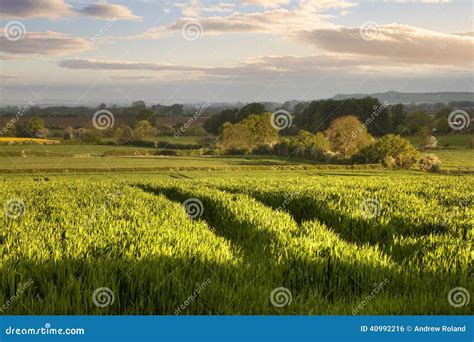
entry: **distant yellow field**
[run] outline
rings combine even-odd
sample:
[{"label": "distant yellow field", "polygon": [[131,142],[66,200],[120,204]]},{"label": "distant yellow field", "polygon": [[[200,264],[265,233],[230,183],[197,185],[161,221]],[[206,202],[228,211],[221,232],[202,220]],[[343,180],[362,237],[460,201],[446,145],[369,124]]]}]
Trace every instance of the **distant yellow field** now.
[{"label": "distant yellow field", "polygon": [[27,138],[7,137],[0,137],[0,144],[8,144],[12,145],[19,144],[41,144],[43,145],[58,144],[61,142],[58,140],[47,139],[35,138]]}]

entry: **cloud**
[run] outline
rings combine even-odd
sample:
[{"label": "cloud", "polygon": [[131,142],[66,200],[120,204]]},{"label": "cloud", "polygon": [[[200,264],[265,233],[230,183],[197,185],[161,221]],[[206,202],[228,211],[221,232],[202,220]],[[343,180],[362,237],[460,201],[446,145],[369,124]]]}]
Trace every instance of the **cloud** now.
[{"label": "cloud", "polygon": [[253,6],[272,7],[277,7],[281,5],[289,4],[289,0],[241,0],[240,3],[244,6]]},{"label": "cloud", "polygon": [[468,35],[450,34],[440,33],[406,25],[394,24],[372,27],[369,40],[364,39],[359,28],[352,28],[320,29],[309,31],[303,31],[297,34],[298,39],[314,45],[318,48],[329,52],[364,56],[385,58],[387,64],[394,63],[448,65],[465,66],[473,64],[473,57],[474,38]]},{"label": "cloud", "polygon": [[136,20],[141,18],[136,16],[125,6],[113,4],[91,4],[81,9],[74,8],[63,0],[2,0],[0,3],[0,14],[8,18],[22,19],[39,18],[46,18],[56,20],[66,17],[81,16],[88,16],[99,19],[108,19],[116,17],[122,20]]},{"label": "cloud", "polygon": [[309,0],[304,0],[299,3],[297,7],[292,9],[276,8],[266,10],[259,12],[233,12],[232,14],[224,16],[218,16],[198,17],[202,10],[192,10],[188,9],[184,14],[185,17],[165,26],[155,27],[141,34],[133,36],[122,37],[128,39],[158,39],[177,31],[181,31],[184,25],[192,20],[197,20],[202,27],[205,35],[209,34],[213,35],[229,33],[253,33],[276,34],[284,34],[295,31],[320,28],[335,27],[335,25],[328,22],[329,15],[322,13],[326,10],[332,8],[348,8],[358,5],[350,2],[323,0],[319,1]]},{"label": "cloud", "polygon": [[117,18],[123,20],[141,20],[141,17],[134,15],[130,9],[125,6],[113,4],[91,4],[80,10],[78,12],[87,16],[88,16],[100,19],[108,19]]},{"label": "cloud", "polygon": [[9,18],[28,18],[41,17],[53,19],[57,19],[63,16],[70,16],[74,15],[73,7],[63,1],[65,0],[2,0],[0,3],[0,14],[1,14]]},{"label": "cloud", "polygon": [[[111,73],[111,77],[120,79],[155,78],[166,73],[171,73],[174,78],[188,79],[231,79],[236,82],[240,81],[253,80],[261,81],[275,78],[283,73],[288,77],[303,80],[314,80],[325,75],[365,75],[369,72],[381,74],[395,71],[399,74],[406,72],[412,72],[402,63],[387,67],[384,58],[375,58],[369,62],[366,58],[355,56],[321,55],[313,55],[311,56],[262,56],[250,59],[240,64],[234,66],[212,67],[207,67],[184,65],[175,65],[153,62],[100,60],[92,59],[66,59],[59,62],[58,66],[69,69],[86,70],[121,71],[119,75]],[[135,71],[145,71],[149,74],[137,76]],[[123,71],[134,72],[127,75]]]},{"label": "cloud", "polygon": [[58,64],[60,67],[72,69],[83,69],[116,70],[137,70],[160,71],[201,71],[205,68],[198,67],[175,65],[166,64],[162,63],[146,62],[115,61],[109,60],[82,59],[67,59],[59,62]]},{"label": "cloud", "polygon": [[[26,32],[23,38],[15,41],[9,40],[4,34],[0,33],[0,51],[9,54],[30,54],[53,55],[60,55],[80,51],[88,50],[91,46],[89,41],[83,38],[77,37],[72,37],[61,33],[48,31],[49,32]],[[11,59],[15,58],[10,55]],[[2,27],[0,30],[3,32]]]}]

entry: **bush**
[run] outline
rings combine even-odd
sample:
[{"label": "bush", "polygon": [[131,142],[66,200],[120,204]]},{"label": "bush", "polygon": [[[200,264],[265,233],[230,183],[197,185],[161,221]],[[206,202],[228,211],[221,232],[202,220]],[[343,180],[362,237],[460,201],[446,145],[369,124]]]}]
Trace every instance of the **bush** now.
[{"label": "bush", "polygon": [[421,171],[435,172],[439,172],[441,168],[441,161],[437,155],[433,154],[426,154],[421,157],[419,162]]},{"label": "bush", "polygon": [[392,134],[387,134],[359,152],[353,159],[354,162],[369,163],[381,163],[387,167],[410,169],[416,162],[418,160],[419,154],[415,147],[407,140]]}]

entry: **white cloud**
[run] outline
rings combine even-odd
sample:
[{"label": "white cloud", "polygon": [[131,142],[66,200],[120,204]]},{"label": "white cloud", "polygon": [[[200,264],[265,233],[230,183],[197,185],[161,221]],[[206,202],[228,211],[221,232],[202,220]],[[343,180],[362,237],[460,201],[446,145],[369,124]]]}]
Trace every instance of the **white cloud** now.
[{"label": "white cloud", "polygon": [[81,16],[88,16],[100,19],[108,19],[116,17],[122,20],[136,20],[140,18],[136,16],[125,6],[120,5],[103,3],[97,4],[90,4],[81,9],[75,8],[63,0],[2,0],[0,3],[0,13],[7,18],[23,19],[38,18],[46,18],[56,20],[66,17]]},{"label": "white cloud", "polygon": [[297,7],[292,9],[278,8],[269,9],[259,12],[235,12],[229,15],[223,16],[215,16],[199,17],[205,9],[197,6],[200,2],[193,0],[189,6],[178,5],[186,9],[183,13],[183,17],[171,24],[164,26],[152,28],[141,34],[127,37],[129,39],[158,39],[173,32],[180,31],[189,20],[198,20],[203,28],[205,34],[213,35],[229,33],[262,33],[283,35],[294,31],[321,28],[336,27],[327,20],[331,17],[324,13],[325,9],[336,8],[342,9],[356,6],[356,3],[343,1],[322,0],[318,1],[310,0],[304,0],[299,3]]},{"label": "white cloud", "polygon": [[467,66],[473,64],[474,38],[468,35],[450,34],[441,33],[401,24],[390,24],[373,28],[370,41],[362,38],[359,28],[348,28],[342,27],[334,29],[320,29],[309,31],[302,31],[296,35],[303,41],[312,44],[318,48],[327,51],[361,56],[386,58],[386,64],[397,63],[447,65]]},{"label": "white cloud", "polygon": [[[5,34],[6,33],[0,33],[0,51],[9,54],[10,59],[19,59],[19,57],[13,56],[17,54],[29,54],[52,55],[58,55],[87,50],[91,47],[89,41],[83,38],[71,36],[56,32],[49,31],[47,32],[26,32],[24,38],[14,41],[9,40]],[[1,32],[3,32],[3,28],[0,28]]]}]

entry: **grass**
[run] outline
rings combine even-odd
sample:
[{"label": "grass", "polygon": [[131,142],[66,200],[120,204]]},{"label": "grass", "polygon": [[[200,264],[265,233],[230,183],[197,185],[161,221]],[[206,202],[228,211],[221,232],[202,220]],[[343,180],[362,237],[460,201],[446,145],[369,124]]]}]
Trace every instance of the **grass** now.
[{"label": "grass", "polygon": [[103,154],[104,152],[109,151],[117,150],[122,151],[153,151],[156,149],[150,148],[128,146],[104,145],[71,145],[63,144],[61,145],[0,145],[0,152],[11,152],[22,151],[29,152],[27,151],[36,152],[48,152],[65,154],[73,156],[74,155],[81,155],[88,154],[98,156]]},{"label": "grass", "polygon": [[[0,211],[0,302],[4,303],[18,292],[19,283],[28,284],[12,303],[2,310],[4,314],[177,314],[181,315],[236,314],[351,314],[356,307],[359,314],[470,314],[474,308],[472,303],[460,308],[450,307],[447,296],[451,288],[462,286],[472,293],[472,275],[469,271],[472,231],[469,218],[472,213],[470,192],[474,184],[474,176],[446,176],[387,171],[367,177],[356,172],[337,175],[321,171],[265,172],[236,171],[232,174],[220,172],[194,177],[172,178],[161,175],[126,175],[58,176],[54,178],[5,182],[0,190],[3,207],[9,199],[21,200],[24,207],[23,215],[13,218]],[[199,215],[193,219],[187,215],[182,203],[191,197],[203,203]],[[361,204],[369,198],[376,198],[380,204],[379,216],[367,217]],[[274,306],[273,290],[284,287],[293,299],[281,307]],[[105,286],[115,295],[104,307],[97,306],[96,290]]]},{"label": "grass", "polygon": [[442,169],[454,171],[474,171],[474,149],[445,149],[441,150],[425,151],[428,153],[432,153],[440,157],[442,164]]},{"label": "grass", "polygon": [[[474,137],[474,133],[472,134],[460,134],[438,135],[434,135],[438,141],[438,143],[444,146],[448,145],[449,146],[466,147],[470,147],[470,142]],[[418,136],[403,137],[407,139],[416,146],[420,145],[419,144],[420,140]]]}]

